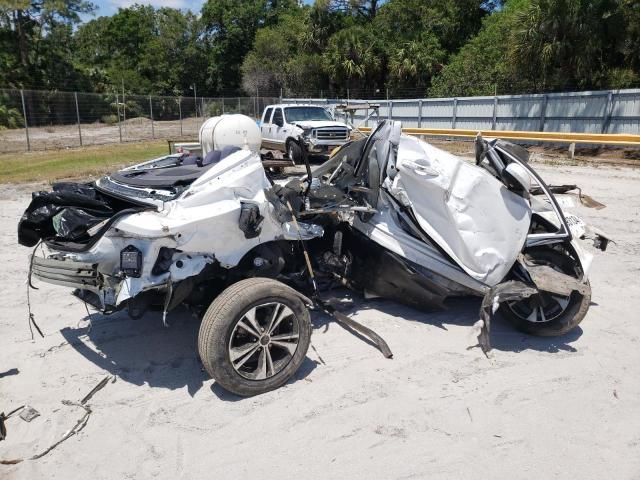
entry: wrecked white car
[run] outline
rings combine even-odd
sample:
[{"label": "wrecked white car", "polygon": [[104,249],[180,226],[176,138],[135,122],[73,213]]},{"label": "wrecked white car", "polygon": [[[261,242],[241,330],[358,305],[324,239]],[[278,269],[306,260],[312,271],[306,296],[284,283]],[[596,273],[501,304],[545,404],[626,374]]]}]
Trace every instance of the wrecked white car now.
[{"label": "wrecked white car", "polygon": [[[338,285],[424,309],[442,308],[447,298],[472,295],[482,297],[480,346],[488,350],[489,319],[498,307],[516,328],[537,335],[561,335],[578,325],[589,309],[591,293],[588,277],[592,256],[582,249],[577,238],[590,236],[584,224],[576,217],[564,214],[552,192],[527,162],[527,151],[515,145],[478,138],[476,166],[415,138],[401,135],[400,122],[381,122],[369,137],[345,144],[332,158],[304,177],[275,182],[266,175],[259,154],[246,150],[220,152],[215,162],[190,164],[184,156],[172,155],[122,170],[90,184],[56,184],[51,192],[36,192],[19,225],[19,241],[34,249],[29,276],[74,289],[74,295],[106,314],[126,307],[133,318],[156,306],[166,314],[181,303],[204,313],[199,335],[199,354],[208,373],[226,389],[246,397],[282,386],[300,367],[309,346],[311,330],[309,307],[319,308],[373,339],[386,356],[392,356],[387,344],[373,332],[334,310],[326,301],[326,291]],[[608,240],[596,233],[595,240],[603,250]]]}]

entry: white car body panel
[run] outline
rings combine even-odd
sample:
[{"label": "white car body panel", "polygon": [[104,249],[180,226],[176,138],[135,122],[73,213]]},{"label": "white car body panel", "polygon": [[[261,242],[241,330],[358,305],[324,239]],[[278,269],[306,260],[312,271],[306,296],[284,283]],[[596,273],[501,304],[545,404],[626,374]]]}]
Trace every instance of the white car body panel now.
[{"label": "white car body panel", "polygon": [[390,191],[406,205],[411,207],[422,229],[474,279],[492,287],[502,281],[514,263],[526,240],[531,220],[531,210],[528,200],[510,191],[501,183],[484,170],[476,167],[453,155],[412,137],[403,136],[400,141],[396,163],[398,173],[390,186]]},{"label": "white car body panel", "polygon": [[410,235],[397,225],[392,216],[393,207],[386,202],[381,202],[378,206],[379,212],[374,215],[369,222],[363,222],[356,218],[353,223],[353,227],[381,246],[416,264],[420,265],[470,289],[476,291],[485,291],[489,288],[481,282],[469,277],[462,269],[458,268],[445,259],[436,248]]},{"label": "white car body panel", "polygon": [[[143,291],[155,288],[164,288],[169,280],[173,282],[196,275],[208,264],[216,260],[224,268],[231,268],[237,265],[246,253],[259,244],[276,240],[306,240],[324,234],[321,227],[299,222],[299,230],[290,222],[280,222],[273,213],[273,206],[265,197],[265,189],[271,188],[259,156],[246,150],[241,150],[220,161],[197,179],[183,195],[172,201],[164,202],[158,211],[145,211],[128,215],[114,223],[106,234],[87,251],[79,253],[66,252],[61,255],[65,258],[80,262],[97,263],[101,274],[117,277],[119,271],[120,251],[131,244],[142,252],[143,263],[141,277],[127,277],[115,288],[116,306]],[[241,207],[241,201],[256,204],[264,218],[259,235],[254,238],[247,238],[237,225]],[[174,257],[170,271],[159,275],[152,275],[152,268],[162,247],[175,248],[185,253]],[[176,267],[180,259],[182,267]]]}]

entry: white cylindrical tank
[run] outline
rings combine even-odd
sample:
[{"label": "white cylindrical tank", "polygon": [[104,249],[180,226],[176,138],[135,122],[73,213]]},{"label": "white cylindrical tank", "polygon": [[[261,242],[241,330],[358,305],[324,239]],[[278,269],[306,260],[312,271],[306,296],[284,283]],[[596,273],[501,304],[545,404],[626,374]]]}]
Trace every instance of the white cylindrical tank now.
[{"label": "white cylindrical tank", "polygon": [[200,130],[199,135],[199,139],[202,149],[202,157],[206,156],[211,150],[221,150],[227,146],[236,146],[240,148],[258,152],[261,146],[261,133],[260,128],[254,120],[247,116],[239,114],[226,114],[220,116],[212,117],[205,121]]}]

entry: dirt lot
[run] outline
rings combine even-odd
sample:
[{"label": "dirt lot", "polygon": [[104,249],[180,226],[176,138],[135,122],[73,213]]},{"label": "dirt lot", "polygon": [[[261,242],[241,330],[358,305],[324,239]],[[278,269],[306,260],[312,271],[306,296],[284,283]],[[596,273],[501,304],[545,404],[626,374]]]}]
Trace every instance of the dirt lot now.
[{"label": "dirt lot", "polygon": [[472,349],[471,326],[477,319],[478,300],[451,303],[448,312],[422,313],[384,301],[354,302],[351,314],[386,338],[395,355],[392,361],[321,315],[314,315],[313,347],[296,379],[280,390],[245,400],[224,392],[202,372],[194,354],[199,321],[180,311],[170,317],[171,328],[163,328],[159,314],[149,314],[135,322],[120,313],[107,318],[93,313],[91,330],[84,307],[60,287],[42,285],[30,294],[34,313],[46,337],[30,340],[26,309],[27,250],[16,243],[16,225],[31,189],[3,186],[0,190],[0,293],[3,303],[0,312],[0,411],[7,412],[27,402],[42,414],[29,424],[15,416],[7,421],[8,438],[0,444],[0,460],[27,457],[46,448],[73,426],[84,411],[61,404],[61,400],[79,400],[107,374],[117,377],[90,401],[93,413],[84,429],[42,458],[0,468],[2,479],[77,478],[105,479],[190,478],[300,478],[397,479],[420,478],[523,478],[639,479],[640,471],[640,170],[540,165],[539,169],[549,182],[573,182],[608,207],[602,210],[579,208],[575,212],[612,235],[616,242],[605,254],[596,253],[592,272],[593,304],[580,328],[561,338],[532,338],[516,332],[499,319],[494,322],[492,358],[487,360],[478,349]]},{"label": "dirt lot", "polygon": [[[108,125],[99,122],[81,125],[83,145],[117,144],[120,140],[120,134],[123,142],[157,139],[175,139],[183,137],[197,138],[199,130],[203,122],[203,118],[185,118],[182,122],[182,129],[180,120],[170,121],[154,121],[152,127],[152,122],[146,118],[135,118],[123,122],[119,128],[118,124]],[[29,128],[30,148],[34,151],[76,147],[80,146],[80,139],[77,125],[55,125],[57,126],[35,127]],[[11,152],[22,152],[27,150],[25,129],[6,129],[0,131],[0,153]]]}]

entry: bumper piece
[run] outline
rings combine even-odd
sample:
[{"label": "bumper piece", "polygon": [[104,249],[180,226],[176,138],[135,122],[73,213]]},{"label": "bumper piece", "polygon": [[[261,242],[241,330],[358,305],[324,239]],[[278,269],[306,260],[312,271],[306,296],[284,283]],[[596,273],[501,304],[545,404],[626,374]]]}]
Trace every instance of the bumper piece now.
[{"label": "bumper piece", "polygon": [[31,269],[31,275],[44,282],[55,284],[67,287],[98,291],[101,283],[97,270],[97,264],[53,259],[47,259],[39,257],[34,257]]}]

